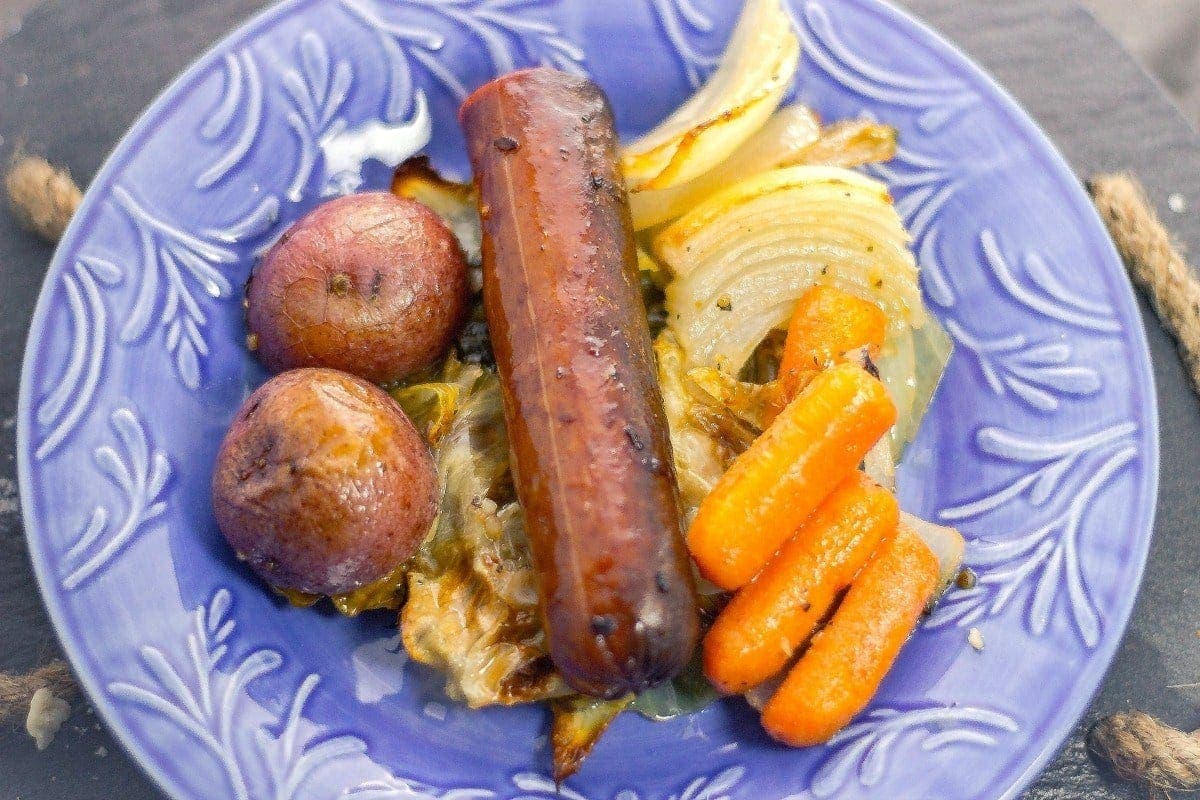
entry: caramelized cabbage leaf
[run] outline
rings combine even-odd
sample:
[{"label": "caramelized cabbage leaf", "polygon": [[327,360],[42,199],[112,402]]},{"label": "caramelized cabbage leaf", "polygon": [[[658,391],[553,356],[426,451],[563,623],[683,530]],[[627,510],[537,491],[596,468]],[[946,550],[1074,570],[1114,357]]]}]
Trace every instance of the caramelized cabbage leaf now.
[{"label": "caramelized cabbage leaf", "polygon": [[[487,369],[450,360],[441,381],[397,390],[420,427],[430,431],[431,422],[452,415],[435,449],[441,492],[441,506],[430,536],[407,566],[408,599],[401,614],[402,639],[411,658],[444,671],[448,696],[474,707],[551,700],[553,719],[551,734],[556,775],[561,780],[574,772],[613,718],[629,706],[657,720],[699,709],[717,697],[696,661],[675,680],[634,698],[603,702],[571,693],[549,659],[537,607],[536,580],[520,509],[514,498],[498,377]],[[724,467],[716,463],[713,481]],[[694,396],[683,401],[694,406]]]},{"label": "caramelized cabbage leaf", "polygon": [[401,629],[405,648],[413,659],[445,671],[447,695],[472,707],[529,702],[568,694],[568,689],[550,662],[540,621],[536,585],[521,510],[514,499],[498,377],[479,366],[450,363],[445,382],[454,387],[459,409],[436,451],[442,502],[431,534],[409,565],[408,598],[401,615]]},{"label": "caramelized cabbage leaf", "polygon": [[612,700],[605,700],[579,695],[572,695],[550,701],[552,716],[550,739],[552,747],[554,777],[557,782],[563,781],[575,773],[603,733],[615,718],[629,706],[635,696],[629,695]]}]

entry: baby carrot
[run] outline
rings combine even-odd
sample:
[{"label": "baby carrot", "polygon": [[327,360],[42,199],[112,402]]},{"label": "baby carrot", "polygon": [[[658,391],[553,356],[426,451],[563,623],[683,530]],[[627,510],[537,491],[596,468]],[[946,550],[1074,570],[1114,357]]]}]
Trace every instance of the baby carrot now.
[{"label": "baby carrot", "polygon": [[916,533],[902,523],[896,534],[860,572],[828,625],[814,637],[809,648],[789,673],[779,689],[763,708],[762,723],[767,732],[781,742],[801,748],[826,742],[868,704],[938,586],[938,563],[934,555]]},{"label": "baby carrot", "polygon": [[857,470],[844,480],[750,583],[743,587],[722,611],[703,641],[704,673],[715,687],[728,694],[743,693],[780,672],[828,613],[836,598],[846,589],[883,540],[894,533],[900,516],[896,498]]},{"label": "baby carrot", "polygon": [[886,317],[880,306],[830,286],[814,286],[801,297],[791,318],[781,358],[779,377],[785,397],[791,398],[818,372],[833,364],[844,361],[846,352],[866,346],[876,350],[882,346],[886,331]]},{"label": "baby carrot", "polygon": [[865,454],[895,422],[896,409],[882,384],[857,365],[842,364],[818,374],[731,466],[702,503],[688,533],[688,546],[703,576],[725,590],[734,590],[748,582],[827,496],[859,463]]}]

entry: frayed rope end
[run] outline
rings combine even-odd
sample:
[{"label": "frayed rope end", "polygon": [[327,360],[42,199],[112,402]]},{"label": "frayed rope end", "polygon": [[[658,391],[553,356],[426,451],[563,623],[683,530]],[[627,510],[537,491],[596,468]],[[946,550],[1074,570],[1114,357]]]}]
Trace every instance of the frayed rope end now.
[{"label": "frayed rope end", "polygon": [[10,206],[21,225],[49,242],[58,242],[82,199],[82,193],[66,170],[56,168],[44,159],[17,152],[10,164],[5,180],[5,186]]},{"label": "frayed rope end", "polygon": [[1167,725],[1143,712],[1134,711],[1107,716],[1096,723],[1088,733],[1087,744],[1090,751],[1101,761],[1110,766],[1117,777],[1157,791],[1194,791],[1200,788],[1200,738]]},{"label": "frayed rope end", "polygon": [[0,722],[19,714],[24,714],[28,708],[32,697],[38,689],[47,688],[55,695],[62,698],[70,698],[78,692],[78,685],[66,662],[60,659],[56,659],[25,674],[11,674],[0,671]]},{"label": "frayed rope end", "polygon": [[1127,267],[1131,279],[1149,298],[1164,328],[1176,339],[1180,356],[1196,391],[1200,393],[1200,284],[1167,230],[1154,211],[1141,184],[1129,174],[1101,174],[1089,179],[1087,185],[1099,214]]}]

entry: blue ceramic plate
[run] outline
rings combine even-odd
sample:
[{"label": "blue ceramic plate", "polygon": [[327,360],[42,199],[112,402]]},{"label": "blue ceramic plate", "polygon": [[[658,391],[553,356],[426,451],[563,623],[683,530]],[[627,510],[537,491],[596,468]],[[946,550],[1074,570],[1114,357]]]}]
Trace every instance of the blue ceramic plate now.
[{"label": "blue ceramic plate", "polygon": [[[257,252],[326,193],[385,185],[391,166],[409,154],[403,144],[432,125],[431,153],[441,167],[466,174],[455,108],[468,89],[515,66],[540,62],[591,74],[610,94],[624,134],[641,132],[681,102],[714,66],[739,5],[721,0],[305,0],[282,3],[242,28],[184,74],[141,118],[99,174],[58,251],[38,304],[24,364],[19,421],[21,490],[30,547],[45,599],[73,664],[107,721],[150,774],[175,798],[553,798],[543,708],[468,710],[445,699],[438,674],[407,662],[387,614],[355,620],[285,606],[237,562],[221,540],[209,509],[209,474],[218,443],[239,402],[264,376],[244,350],[239,294]],[[1005,93],[935,33],[878,0],[794,0],[793,12],[806,52],[794,94],[830,119],[868,113],[901,129],[902,154],[882,170],[916,236],[928,299],[958,344],[946,379],[901,472],[903,501],[910,511],[963,528],[980,584],[953,594],[907,647],[870,709],[826,747],[794,752],[771,743],[744,702],[732,701],[662,724],[625,714],[562,793],[572,799],[1013,798],[1053,753],[1089,701],[1122,635],[1147,554],[1158,465],[1155,398],[1141,324],[1123,270],[1081,188],[1053,147]],[[965,644],[972,626],[985,637],[982,653]]]}]

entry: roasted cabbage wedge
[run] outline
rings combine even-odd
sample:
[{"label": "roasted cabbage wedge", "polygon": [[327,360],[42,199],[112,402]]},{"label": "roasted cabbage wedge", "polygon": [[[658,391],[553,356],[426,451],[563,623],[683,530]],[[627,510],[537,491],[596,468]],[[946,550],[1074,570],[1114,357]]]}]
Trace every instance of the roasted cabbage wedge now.
[{"label": "roasted cabbage wedge", "polygon": [[[449,431],[458,413],[461,388],[457,383],[443,382],[429,382],[402,386],[394,389],[389,392],[402,408],[420,432],[430,444],[436,446]],[[461,369],[459,364],[453,360],[447,363],[447,369],[451,371]]]},{"label": "roasted cabbage wedge", "polygon": [[700,504],[719,480],[733,454],[722,445],[712,431],[694,418],[692,409],[696,402],[688,387],[686,356],[675,335],[669,327],[659,335],[655,342],[655,347],[660,385],[666,413],[685,524],[690,524]]},{"label": "roasted cabbage wedge", "polygon": [[556,782],[562,782],[574,774],[612,721],[633,702],[634,696],[629,695],[613,700],[603,700],[578,694],[552,700],[550,704],[552,716],[550,736],[553,756],[553,771]]},{"label": "roasted cabbage wedge", "polygon": [[444,382],[457,390],[458,412],[435,450],[442,502],[430,536],[408,566],[408,598],[400,617],[404,645],[412,659],[438,668],[446,674],[446,695],[474,707],[492,704],[514,704],[564,695],[569,692],[549,659],[539,618],[536,584],[520,509],[513,496],[499,382],[494,373],[478,367],[450,362]]},{"label": "roasted cabbage wedge", "polygon": [[[494,372],[450,359],[440,382],[420,384],[393,391],[423,431],[432,432],[445,427],[435,446],[442,502],[430,536],[406,567],[407,599],[400,617],[404,646],[413,659],[444,671],[447,695],[472,707],[550,700],[553,714],[552,740],[556,775],[560,780],[573,773],[615,715],[630,707],[657,719],[697,710],[717,698],[696,663],[677,678],[638,697],[602,702],[572,694],[549,661],[537,608],[536,582],[519,508],[513,496],[499,384]],[[724,467],[716,464],[713,481]]]},{"label": "roasted cabbage wedge", "polygon": [[711,169],[729,156],[759,128],[775,110],[792,82],[801,49],[782,0],[747,0],[718,67],[706,84],[664,121],[623,149],[622,167],[629,190],[666,189],[687,182]]}]

